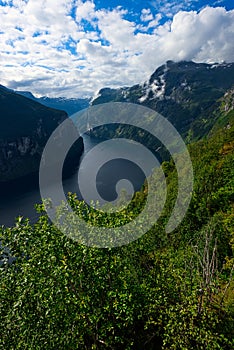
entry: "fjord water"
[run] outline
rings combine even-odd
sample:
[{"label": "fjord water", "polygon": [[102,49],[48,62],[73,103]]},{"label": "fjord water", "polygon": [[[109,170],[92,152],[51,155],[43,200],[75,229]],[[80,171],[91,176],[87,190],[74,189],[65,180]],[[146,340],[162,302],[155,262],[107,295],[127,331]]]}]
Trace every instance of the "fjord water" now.
[{"label": "fjord water", "polygon": [[[35,222],[38,216],[38,215],[33,205],[41,203],[41,198],[39,188],[34,186],[28,181],[13,188],[10,188],[0,194],[0,225],[13,226],[16,217],[21,216],[25,218],[29,218],[31,222]],[[135,191],[140,189],[145,179],[144,173],[140,169],[138,166],[129,161],[122,159],[115,159],[102,167],[97,173],[97,191],[104,200],[109,201],[116,199],[116,195],[115,186],[119,180],[127,178],[131,182]],[[78,198],[82,199],[78,184],[78,172],[80,171],[84,172],[88,183],[89,183],[91,177],[88,170],[80,166],[75,173],[65,180],[63,182],[64,193],[72,192],[77,194]],[[100,140],[91,138],[87,135],[83,135],[84,145],[84,153],[81,159],[85,157],[92,148],[98,144]],[[95,164],[98,161],[90,156],[89,161]]]}]

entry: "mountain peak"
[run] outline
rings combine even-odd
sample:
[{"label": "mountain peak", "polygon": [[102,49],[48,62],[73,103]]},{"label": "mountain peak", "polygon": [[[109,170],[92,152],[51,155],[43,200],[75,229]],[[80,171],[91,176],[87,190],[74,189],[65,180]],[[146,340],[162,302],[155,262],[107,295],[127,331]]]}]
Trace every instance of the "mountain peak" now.
[{"label": "mountain peak", "polygon": [[168,61],[163,65],[158,67],[148,80],[144,84],[140,84],[127,88],[112,89],[108,88],[101,89],[96,99],[92,100],[93,105],[112,101],[121,102],[130,102],[140,104],[155,110],[160,113],[170,121],[182,134],[186,136],[193,122],[198,119],[206,121],[206,125],[199,124],[200,126],[194,132],[194,134],[200,134],[203,129],[205,133],[212,124],[212,120],[207,120],[212,117],[211,109],[218,99],[222,97],[228,89],[232,88],[234,83],[234,63],[227,63],[223,62],[218,64],[198,63],[191,61],[182,61],[180,62]]}]

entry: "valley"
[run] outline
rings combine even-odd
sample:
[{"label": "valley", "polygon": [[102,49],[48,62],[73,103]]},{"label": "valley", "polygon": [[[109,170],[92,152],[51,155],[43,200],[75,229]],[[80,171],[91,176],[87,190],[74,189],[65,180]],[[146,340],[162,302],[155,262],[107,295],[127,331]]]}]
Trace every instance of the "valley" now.
[{"label": "valley", "polygon": [[[63,184],[66,200],[73,212],[68,212],[66,204],[58,209],[59,220],[64,219],[66,234],[48,218],[47,211],[50,203],[39,203],[38,178],[38,169],[43,147],[53,131],[68,117],[67,113],[49,108],[5,88],[0,88],[1,121],[4,128],[0,130],[1,154],[1,187],[0,218],[4,215],[0,232],[1,248],[0,252],[1,294],[0,312],[2,319],[0,326],[0,348],[29,349],[62,349],[173,349],[219,349],[232,350],[234,345],[233,281],[234,219],[234,64],[224,64],[210,65],[191,62],[176,62],[169,61],[154,72],[149,81],[144,84],[116,89],[107,88],[101,89],[97,98],[92,100],[93,107],[110,102],[133,103],[158,111],[177,128],[187,147],[193,166],[193,190],[189,207],[181,223],[170,233],[166,228],[178,195],[178,168],[166,149],[151,133],[134,129],[131,125],[109,124],[95,128],[88,124],[88,133],[81,135],[69,158]],[[116,213],[103,211],[84,203],[77,187],[79,170],[83,173],[87,186],[91,188],[91,174],[82,165],[82,161],[97,144],[119,137],[131,139],[144,145],[157,157],[167,185],[166,202],[159,218],[145,234],[125,245],[115,246],[118,236],[105,242],[103,233],[100,237],[102,248],[91,245],[92,240],[99,242],[95,232],[96,227],[112,230],[120,227],[118,234],[128,236],[127,224],[133,222],[133,232],[148,226],[148,219],[146,215],[134,227],[134,222],[145,207],[148,196],[152,190],[156,209],[161,183],[161,179],[157,186],[150,188],[146,179],[140,177],[130,204]],[[115,183],[121,178],[132,180],[137,173],[136,168],[117,161],[110,163],[108,168],[102,167],[96,180],[99,192],[111,201],[115,190]],[[74,219],[74,214],[89,226],[89,241]],[[54,155],[55,165],[59,152],[63,150],[62,137],[58,142],[58,154]],[[99,163],[99,159],[91,156],[92,167]],[[109,192],[104,191],[108,184],[111,188]],[[17,211],[21,216],[14,221]],[[152,122],[149,115],[146,124]],[[186,199],[181,197],[181,206]],[[37,203],[37,211],[32,208]],[[35,173],[36,182],[32,181]]]}]

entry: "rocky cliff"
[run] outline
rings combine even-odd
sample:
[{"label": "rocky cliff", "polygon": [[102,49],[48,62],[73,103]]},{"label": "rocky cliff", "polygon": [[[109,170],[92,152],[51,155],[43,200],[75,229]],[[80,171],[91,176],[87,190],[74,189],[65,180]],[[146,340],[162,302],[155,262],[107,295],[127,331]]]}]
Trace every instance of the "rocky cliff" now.
[{"label": "rocky cliff", "polygon": [[[0,132],[0,185],[8,184],[12,181],[16,181],[20,178],[34,174],[37,176],[42,152],[47,141],[51,134],[59,124],[65,120],[68,116],[65,112],[46,107],[37,102],[31,100],[23,96],[18,95],[12,91],[0,86],[0,121],[1,125]],[[74,148],[75,152],[74,162],[77,162],[83,151],[83,140],[79,139]],[[69,162],[69,167],[72,167],[71,162]]]}]

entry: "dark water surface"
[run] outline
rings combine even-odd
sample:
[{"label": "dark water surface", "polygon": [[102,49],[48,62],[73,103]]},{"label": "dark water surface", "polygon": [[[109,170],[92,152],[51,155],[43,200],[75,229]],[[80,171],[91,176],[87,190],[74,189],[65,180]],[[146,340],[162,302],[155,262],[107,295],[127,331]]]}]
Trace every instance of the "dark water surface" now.
[{"label": "dark water surface", "polygon": [[[34,206],[36,204],[41,203],[41,198],[39,188],[28,179],[28,181],[17,186],[1,191],[0,196],[0,225],[12,226],[14,223],[17,216],[21,216],[29,218],[32,222],[36,220],[38,216]],[[96,180],[98,194],[107,201],[111,201],[116,199],[117,194],[115,190],[115,185],[119,180],[127,178],[133,185],[135,191],[139,190],[143,183],[145,178],[143,173],[137,165],[129,161],[122,159],[116,159],[109,162],[98,170]],[[64,193],[70,192],[77,193],[78,198],[82,199],[78,184],[78,171],[82,171],[87,179],[89,185],[90,176],[89,172],[83,167],[79,167],[75,173],[63,182]],[[89,136],[83,135],[85,149],[82,158],[86,156],[89,151],[100,142],[99,140],[90,138]],[[91,157],[87,159],[94,164],[98,160]]]}]

